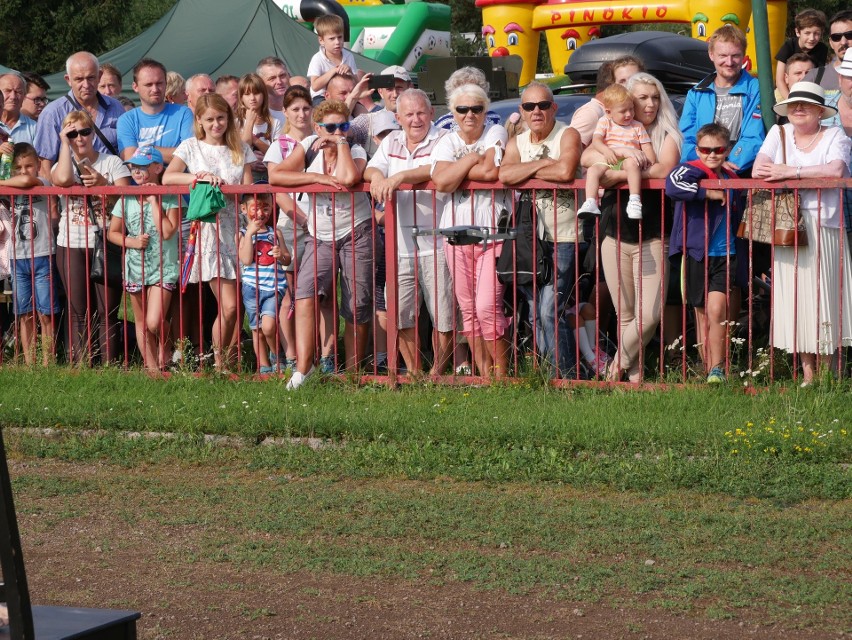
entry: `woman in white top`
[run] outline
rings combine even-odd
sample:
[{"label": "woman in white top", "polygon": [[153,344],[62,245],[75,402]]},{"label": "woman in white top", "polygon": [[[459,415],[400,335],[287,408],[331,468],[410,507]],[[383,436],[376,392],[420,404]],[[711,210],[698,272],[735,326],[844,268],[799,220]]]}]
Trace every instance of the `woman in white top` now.
[{"label": "woman in white top", "polygon": [[[172,160],[163,176],[163,185],[189,185],[197,180],[208,181],[215,186],[226,184],[252,184],[251,163],[255,160],[251,148],[240,140],[233,113],[224,98],[214,93],[199,96],[195,108],[195,137],[183,141],[176,149]],[[226,197],[226,205],[218,214],[216,222],[200,222],[198,248],[189,279],[191,283],[208,282],[218,304],[218,314],[213,326],[212,336],[216,367],[221,368],[231,360],[233,354],[224,352],[227,347],[234,344],[238,334],[237,319],[237,256],[236,239],[239,226],[233,197]]]},{"label": "woman in white top", "polygon": [[[118,315],[117,314],[121,291],[120,285],[110,286],[105,278],[90,281],[89,276],[97,232],[105,228],[109,197],[68,196],[61,199],[62,207],[56,253],[58,270],[68,300],[70,336],[68,347],[68,361],[77,364],[89,360],[98,352],[102,363],[117,359],[120,355]],[[130,186],[130,173],[119,157],[95,150],[93,146],[94,126],[88,113],[84,111],[72,111],[64,118],[60,134],[61,146],[57,162],[51,170],[51,181],[55,186],[64,187],[79,185],[94,187],[111,185]],[[97,329],[92,326],[94,310],[91,304],[96,301],[99,321]],[[122,268],[118,266],[118,277],[120,282]]]},{"label": "woman in white top", "polygon": [[[504,126],[487,123],[486,114],[490,102],[484,90],[479,85],[467,84],[454,89],[447,100],[458,128],[442,138],[433,151],[432,179],[438,191],[452,193],[452,198],[448,198],[439,225],[441,229],[461,225],[472,225],[496,232],[499,219],[513,209],[508,191],[502,190],[472,190],[459,187],[465,180],[496,181],[508,137]],[[504,287],[496,278],[496,261],[502,250],[503,241],[489,240],[480,244],[468,245],[445,244],[446,258],[453,278],[454,292],[462,313],[464,333],[471,344],[474,359],[481,375],[504,376],[507,370],[509,342],[505,334],[510,322],[503,312]]]},{"label": "woman in white top", "polygon": [[[817,369],[817,354],[829,356],[836,353],[839,347],[852,345],[852,260],[846,235],[839,232],[843,215],[839,188],[801,190],[799,208],[805,224],[807,244],[794,247],[774,247],[773,273],[772,346],[799,354],[803,371],[803,384],[811,384]],[[823,87],[809,82],[798,82],[791,87],[789,97],[773,107],[776,114],[787,117],[790,123],[783,125],[787,161],[782,163],[781,129],[777,124],[769,132],[757,156],[752,173],[755,178],[773,181],[813,178],[847,178],[851,142],[840,126],[822,126],[820,121],[832,117],[838,110],[825,104]]]},{"label": "woman in white top", "polygon": [[316,135],[305,139],[279,164],[270,170],[270,183],[285,186],[324,185],[330,187],[330,192],[311,194],[307,213],[308,231],[314,240],[307,243],[297,272],[296,309],[297,368],[287,388],[298,388],[312,369],[315,354],[314,333],[315,312],[318,299],[320,313],[325,313],[328,326],[333,326],[332,312],[336,297],[334,285],[340,273],[341,298],[340,313],[346,323],[344,338],[347,371],[355,371],[364,356],[372,318],[373,246],[370,203],[366,193],[349,193],[347,189],[361,182],[366,163],[366,153],[360,145],[350,145],[345,135],[349,128],[349,110],[342,101],[326,100],[314,109],[312,118]]}]

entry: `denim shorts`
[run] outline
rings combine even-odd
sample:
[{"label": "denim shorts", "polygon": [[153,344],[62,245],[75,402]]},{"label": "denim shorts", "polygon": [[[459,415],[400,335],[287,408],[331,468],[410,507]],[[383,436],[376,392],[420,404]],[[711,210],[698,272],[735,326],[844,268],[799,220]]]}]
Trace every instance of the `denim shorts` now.
[{"label": "denim shorts", "polygon": [[33,309],[33,287],[35,291],[35,307],[38,313],[44,315],[57,314],[61,309],[59,298],[59,277],[55,268],[53,255],[40,257],[12,260],[13,283],[15,314],[20,315],[31,313]]},{"label": "denim shorts", "polygon": [[[284,290],[274,291],[269,291],[259,290],[253,286],[243,283],[242,290],[243,306],[249,318],[249,325],[252,330],[258,329],[259,323],[259,317],[266,316],[276,318],[282,301],[284,296]],[[258,308],[260,312],[258,315]]]}]

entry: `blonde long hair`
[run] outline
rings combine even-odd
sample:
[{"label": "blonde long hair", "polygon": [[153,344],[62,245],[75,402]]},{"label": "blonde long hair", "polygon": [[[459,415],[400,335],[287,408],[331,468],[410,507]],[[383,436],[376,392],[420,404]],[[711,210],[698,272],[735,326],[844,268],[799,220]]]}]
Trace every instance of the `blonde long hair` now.
[{"label": "blonde long hair", "polygon": [[202,116],[209,108],[227,114],[227,124],[225,133],[223,137],[226,145],[231,152],[232,161],[237,165],[245,165],[245,157],[243,152],[242,143],[236,124],[234,114],[229,105],[223,97],[215,93],[202,94],[196,101],[194,129],[195,137],[199,140],[204,140],[205,134],[201,121]]},{"label": "blonde long hair", "polygon": [[634,87],[639,84],[653,86],[658,89],[660,96],[660,105],[654,122],[646,128],[651,139],[652,146],[656,154],[660,155],[664,143],[668,135],[672,137],[680,152],[683,141],[683,135],[679,127],[679,123],[675,109],[665,89],[657,78],[645,72],[638,72],[630,77],[624,86],[632,95]]}]

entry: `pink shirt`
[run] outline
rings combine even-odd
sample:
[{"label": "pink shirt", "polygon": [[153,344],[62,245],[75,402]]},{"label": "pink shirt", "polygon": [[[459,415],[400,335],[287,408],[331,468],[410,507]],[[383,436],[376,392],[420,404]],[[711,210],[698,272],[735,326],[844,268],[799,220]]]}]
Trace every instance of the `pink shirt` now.
[{"label": "pink shirt", "polygon": [[619,125],[615,123],[608,117],[604,116],[599,119],[594,134],[595,137],[601,137],[606,146],[610,148],[616,148],[620,147],[640,150],[642,144],[650,144],[650,138],[643,124],[635,119],[631,121],[628,125]]}]

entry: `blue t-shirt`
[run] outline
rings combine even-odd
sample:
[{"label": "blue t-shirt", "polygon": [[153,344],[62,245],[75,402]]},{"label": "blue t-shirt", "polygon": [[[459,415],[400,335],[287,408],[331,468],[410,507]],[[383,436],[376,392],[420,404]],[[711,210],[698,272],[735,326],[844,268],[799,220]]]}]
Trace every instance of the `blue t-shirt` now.
[{"label": "blue t-shirt", "polygon": [[[34,145],[39,157],[55,163],[58,158],[61,142],[59,134],[62,128],[62,121],[72,111],[83,109],[71,92],[66,95],[50,102],[41,113],[37,122]],[[123,105],[117,100],[111,97],[97,94],[98,109],[96,123],[102,134],[112,145],[116,146],[116,128],[118,119],[125,113]],[[99,135],[93,134],[93,148],[100,153],[113,153],[103,142]]]},{"label": "blue t-shirt", "polygon": [[120,152],[129,147],[135,147],[139,148],[152,146],[170,148],[176,147],[183,141],[193,136],[193,115],[190,109],[182,105],[166,103],[161,111],[156,114],[146,114],[140,106],[123,114],[118,120],[117,130],[119,150]]}]

